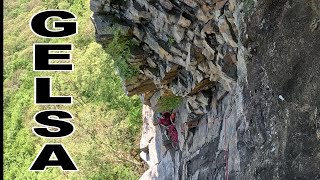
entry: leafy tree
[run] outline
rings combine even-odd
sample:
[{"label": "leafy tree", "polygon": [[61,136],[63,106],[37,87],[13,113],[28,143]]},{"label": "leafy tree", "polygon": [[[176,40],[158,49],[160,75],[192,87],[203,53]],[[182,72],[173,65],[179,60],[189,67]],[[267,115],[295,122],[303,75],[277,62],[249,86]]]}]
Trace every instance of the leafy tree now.
[{"label": "leafy tree", "polygon": [[[4,72],[3,76],[4,94],[4,179],[107,179],[137,179],[142,170],[142,165],[138,154],[138,150],[141,122],[141,104],[138,97],[127,97],[123,91],[121,82],[113,67],[116,62],[100,45],[94,42],[94,30],[90,20],[89,0],[67,0],[63,1],[53,0],[21,0],[17,1],[4,1]],[[77,35],[62,39],[54,39],[40,38],[33,34],[29,27],[29,20],[35,13],[46,9],[68,9],[78,16],[79,31]],[[51,43],[74,43],[74,48],[72,61],[75,65],[75,72],[70,72],[40,73],[32,71],[32,63],[33,53],[32,46],[34,42]],[[73,135],[62,139],[45,139],[35,136],[31,130],[33,126],[39,126],[33,120],[34,113],[49,109],[58,109],[67,110],[75,116],[72,121],[77,129]],[[63,143],[79,168],[80,172],[63,172],[58,168],[49,168],[44,172],[28,172],[29,167],[44,143]],[[74,97],[74,104],[70,106],[41,106],[33,104],[34,84],[35,76],[51,76],[53,80],[53,95],[70,95]]]}]

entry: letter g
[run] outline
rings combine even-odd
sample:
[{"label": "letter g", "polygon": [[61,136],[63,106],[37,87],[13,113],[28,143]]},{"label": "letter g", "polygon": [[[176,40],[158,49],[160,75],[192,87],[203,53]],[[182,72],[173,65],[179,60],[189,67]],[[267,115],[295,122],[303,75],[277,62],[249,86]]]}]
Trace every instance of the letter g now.
[{"label": "letter g", "polygon": [[53,24],[53,28],[58,30],[49,30],[47,27],[47,22],[50,18],[57,17],[63,20],[76,20],[77,17],[72,13],[67,11],[61,10],[45,10],[47,11],[42,11],[36,14],[31,18],[30,23],[30,27],[33,32],[38,35],[45,38],[59,38],[71,36],[77,34],[77,22],[75,21],[54,21]]}]

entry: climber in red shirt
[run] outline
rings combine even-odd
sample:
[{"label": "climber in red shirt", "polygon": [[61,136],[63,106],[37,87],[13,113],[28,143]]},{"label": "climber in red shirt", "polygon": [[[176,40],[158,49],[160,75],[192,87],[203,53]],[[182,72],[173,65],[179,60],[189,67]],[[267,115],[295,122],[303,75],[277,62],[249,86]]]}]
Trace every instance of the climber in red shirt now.
[{"label": "climber in red shirt", "polygon": [[170,119],[171,115],[169,112],[164,112],[166,113],[158,113],[158,120],[159,124],[161,124],[165,126],[167,126],[173,123],[171,121]]},{"label": "climber in red shirt", "polygon": [[172,113],[172,114],[168,112],[164,112],[166,113],[157,113],[158,119],[159,124],[165,127],[166,127],[167,132],[170,137],[173,144],[175,147],[178,143],[178,134],[174,124],[173,123],[175,119],[176,115],[176,113]]}]

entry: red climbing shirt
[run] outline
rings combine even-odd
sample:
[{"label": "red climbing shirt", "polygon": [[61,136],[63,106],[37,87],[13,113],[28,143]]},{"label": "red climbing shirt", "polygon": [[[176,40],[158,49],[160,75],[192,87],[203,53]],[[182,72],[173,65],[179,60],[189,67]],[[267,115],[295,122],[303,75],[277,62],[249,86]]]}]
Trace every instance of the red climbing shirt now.
[{"label": "red climbing shirt", "polygon": [[169,135],[172,142],[175,146],[178,144],[178,133],[176,129],[174,124],[171,121],[171,120],[174,121],[176,114],[174,113],[172,114],[168,112],[165,112],[162,117],[162,118],[159,119],[159,123],[163,125],[168,127],[168,129],[167,130]]},{"label": "red climbing shirt", "polygon": [[171,114],[169,112],[165,112],[163,115],[163,117],[159,119],[159,123],[163,125],[167,126],[171,124],[170,118]]}]

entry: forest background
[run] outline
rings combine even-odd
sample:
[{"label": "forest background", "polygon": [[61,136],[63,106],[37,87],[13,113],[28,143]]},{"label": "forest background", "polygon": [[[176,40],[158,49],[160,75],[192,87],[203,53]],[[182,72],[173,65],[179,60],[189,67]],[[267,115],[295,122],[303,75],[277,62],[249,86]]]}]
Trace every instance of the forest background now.
[{"label": "forest background", "polygon": [[[94,41],[94,28],[90,19],[91,12],[89,6],[89,0],[16,0],[12,1],[6,0],[4,4],[4,72],[3,76],[4,94],[4,179],[107,179],[138,179],[143,169],[143,165],[139,157],[139,143],[141,123],[141,110],[142,106],[139,97],[127,97],[124,93],[121,82],[114,69],[114,61],[108,53],[108,49],[104,49]],[[79,33],[72,37],[56,39],[41,38],[33,34],[29,26],[30,18],[40,10],[54,9],[69,10],[77,16],[78,28]],[[75,72],[33,72],[33,43],[71,43],[75,46],[72,55],[72,62],[75,66]],[[75,133],[65,139],[47,139],[41,138],[32,133],[32,126],[40,126],[32,119],[36,112],[50,109],[57,109],[66,110],[72,113],[74,117],[72,121],[76,128]],[[79,172],[63,172],[58,168],[49,168],[43,172],[29,172],[28,168],[45,143],[63,143],[78,167]],[[34,104],[34,78],[38,76],[52,76],[53,96],[73,96],[74,101],[72,106],[47,106]],[[113,49],[116,47],[108,47]]]}]

